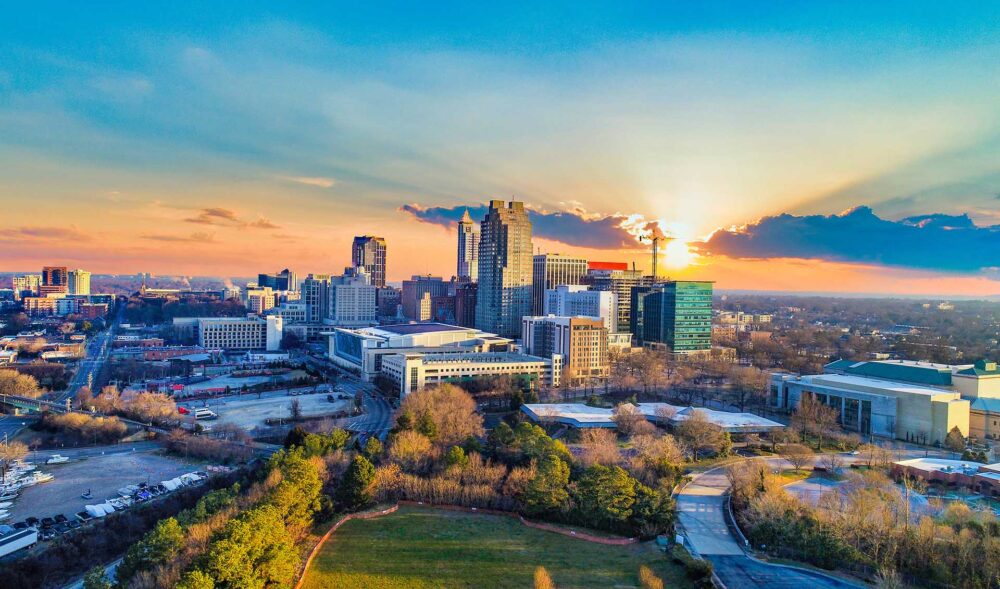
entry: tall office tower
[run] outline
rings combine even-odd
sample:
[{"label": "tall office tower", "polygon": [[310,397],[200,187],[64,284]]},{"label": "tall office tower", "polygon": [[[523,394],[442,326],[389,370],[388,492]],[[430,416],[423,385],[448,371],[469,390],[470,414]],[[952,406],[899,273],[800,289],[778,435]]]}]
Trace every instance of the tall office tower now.
[{"label": "tall office tower", "polygon": [[544,310],[544,315],[600,318],[609,333],[618,333],[618,312],[617,297],[615,293],[611,291],[588,290],[588,286],[578,285],[560,285],[553,289],[546,290]]},{"label": "tall office tower", "polygon": [[386,243],[384,238],[373,236],[358,236],[354,238],[352,249],[352,267],[363,267],[367,273],[371,277],[372,285],[380,288],[386,286]]},{"label": "tall office tower", "polygon": [[353,327],[370,326],[375,324],[377,320],[377,301],[376,297],[377,289],[371,282],[371,277],[361,266],[345,273],[341,276],[331,277],[329,292],[328,312],[325,323],[337,326]]},{"label": "tall office tower", "polygon": [[458,284],[455,291],[455,319],[456,325],[464,327],[474,327],[476,318],[476,303],[478,284],[474,282]]},{"label": "tall office tower", "polygon": [[457,264],[456,275],[459,279],[466,278],[473,282],[477,282],[478,272],[478,252],[480,233],[466,209],[461,220],[457,224],[458,237],[457,248]]},{"label": "tall office tower", "polygon": [[426,321],[431,319],[431,300],[435,297],[444,296],[449,293],[450,282],[444,282],[442,277],[413,275],[410,280],[404,280],[402,284],[401,304],[404,317],[410,320],[419,321]]},{"label": "tall office tower", "polygon": [[643,275],[640,270],[628,270],[626,264],[591,263],[586,281],[592,290],[609,291],[616,293],[618,309],[618,319],[617,323],[619,332],[629,332],[631,323],[632,288],[646,286],[652,284],[652,277]]},{"label": "tall office tower", "polygon": [[631,330],[638,344],[651,347],[664,346],[676,354],[687,354],[711,351],[711,334],[713,283],[709,281],[668,281],[650,286],[640,286],[633,289],[632,300]]},{"label": "tall office tower", "polygon": [[286,268],[280,272],[273,274],[259,274],[257,284],[261,287],[268,287],[275,291],[294,291],[298,290],[298,281],[295,273]]},{"label": "tall office tower", "polygon": [[311,323],[318,323],[323,321],[328,315],[329,293],[331,278],[329,274],[309,274],[306,279],[302,282],[301,289],[301,296],[300,300],[306,304],[307,308],[307,321]]},{"label": "tall office tower", "polygon": [[506,205],[503,200],[492,200],[489,205],[489,210],[480,225],[481,231],[478,261],[478,282],[476,316],[476,328],[493,333],[514,339],[520,335],[522,317],[531,315],[532,303],[532,255],[531,224],[522,202],[512,201]]},{"label": "tall office tower", "polygon": [[41,283],[42,285],[42,276],[38,274],[29,274],[20,276],[14,276],[12,280],[15,299],[19,300],[24,296],[35,296],[39,294]]},{"label": "tall office tower", "polygon": [[532,295],[532,312],[535,316],[544,314],[545,290],[554,289],[560,285],[581,285],[588,271],[588,261],[582,258],[566,256],[559,254],[542,254],[533,256]]},{"label": "tall office tower", "polygon": [[80,269],[76,269],[68,272],[68,294],[79,295],[91,295],[90,285],[91,279],[91,272]]},{"label": "tall office tower", "polygon": [[42,283],[39,290],[39,294],[43,297],[52,294],[68,294],[68,271],[66,267],[60,267],[44,266],[42,274]]}]

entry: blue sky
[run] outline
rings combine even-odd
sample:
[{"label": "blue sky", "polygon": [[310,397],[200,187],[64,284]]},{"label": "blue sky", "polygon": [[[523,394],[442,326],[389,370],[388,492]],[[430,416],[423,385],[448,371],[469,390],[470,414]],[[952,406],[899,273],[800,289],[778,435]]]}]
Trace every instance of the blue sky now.
[{"label": "blue sky", "polygon": [[[863,205],[889,223],[926,214],[967,215],[980,229],[1000,223],[1000,10],[996,3],[628,3],[370,5],[315,3],[290,8],[261,3],[82,4],[41,2],[9,9],[0,31],[0,200],[8,214],[0,228],[12,265],[37,264],[40,256],[69,255],[95,268],[148,264],[163,272],[215,273],[252,271],[244,251],[265,237],[281,247],[263,261],[307,273],[341,265],[353,233],[381,231],[391,240],[423,239],[439,255],[396,257],[395,278],[423,270],[447,275],[452,265],[448,233],[415,211],[479,205],[490,198],[518,197],[546,218],[608,232],[609,239],[574,239],[573,232],[539,222],[538,246],[618,259],[641,259],[644,246],[609,247],[654,225],[691,247],[672,251],[677,271],[709,276],[740,259],[762,264],[740,281],[768,275],[765,264],[809,256],[874,274],[887,251],[859,257],[852,236],[832,236],[824,248],[797,248],[795,239],[753,248],[747,236],[761,217],[832,215]],[[951,279],[950,270],[980,274],[975,288],[992,289],[994,270],[970,258],[945,268],[909,257],[908,269],[929,272],[919,280]],[[225,209],[231,221],[202,227],[188,222],[203,209]],[[67,230],[96,236],[67,252]],[[888,280],[909,289],[911,276],[888,273]],[[1000,247],[989,229],[976,234],[988,247]],[[813,222],[794,222],[778,234],[797,231]],[[106,243],[130,245],[109,253]]]}]

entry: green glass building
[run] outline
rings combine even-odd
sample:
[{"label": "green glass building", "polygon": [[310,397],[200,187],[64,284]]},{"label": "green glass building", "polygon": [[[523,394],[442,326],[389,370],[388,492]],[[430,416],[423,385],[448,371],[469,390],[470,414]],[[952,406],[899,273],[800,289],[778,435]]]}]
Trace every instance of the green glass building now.
[{"label": "green glass building", "polygon": [[649,286],[634,287],[632,291],[632,311],[630,327],[637,344],[645,346],[664,345],[675,353],[686,354],[711,350],[711,336],[713,281],[669,281]]}]

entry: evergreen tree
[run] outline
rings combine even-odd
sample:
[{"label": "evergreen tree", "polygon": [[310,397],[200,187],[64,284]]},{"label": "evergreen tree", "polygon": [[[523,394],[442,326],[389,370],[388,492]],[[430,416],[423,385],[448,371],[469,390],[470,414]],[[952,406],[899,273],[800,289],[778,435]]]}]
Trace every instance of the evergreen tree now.
[{"label": "evergreen tree", "polygon": [[536,466],[535,475],[527,485],[522,498],[528,512],[536,515],[561,509],[567,504],[569,497],[567,489],[570,474],[568,465],[560,458],[553,453],[542,458]]},{"label": "evergreen tree", "polygon": [[372,486],[375,476],[375,468],[369,460],[359,455],[353,458],[345,474],[337,491],[337,502],[344,510],[356,510],[365,506],[372,500]]}]

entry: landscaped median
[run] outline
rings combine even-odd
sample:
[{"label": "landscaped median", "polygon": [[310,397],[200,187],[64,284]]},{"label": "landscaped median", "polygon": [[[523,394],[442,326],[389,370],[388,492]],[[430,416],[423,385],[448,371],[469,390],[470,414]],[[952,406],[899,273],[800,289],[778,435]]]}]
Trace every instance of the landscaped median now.
[{"label": "landscaped median", "polygon": [[525,521],[511,513],[402,504],[398,507],[355,515],[338,522],[315,550],[297,587],[302,589],[339,588],[390,588],[399,589],[483,587],[518,588],[530,587],[536,567],[545,567],[557,587],[603,588],[617,586],[639,586],[639,568],[646,565],[670,587],[694,587],[686,577],[684,568],[667,558],[654,542],[646,542]]}]

